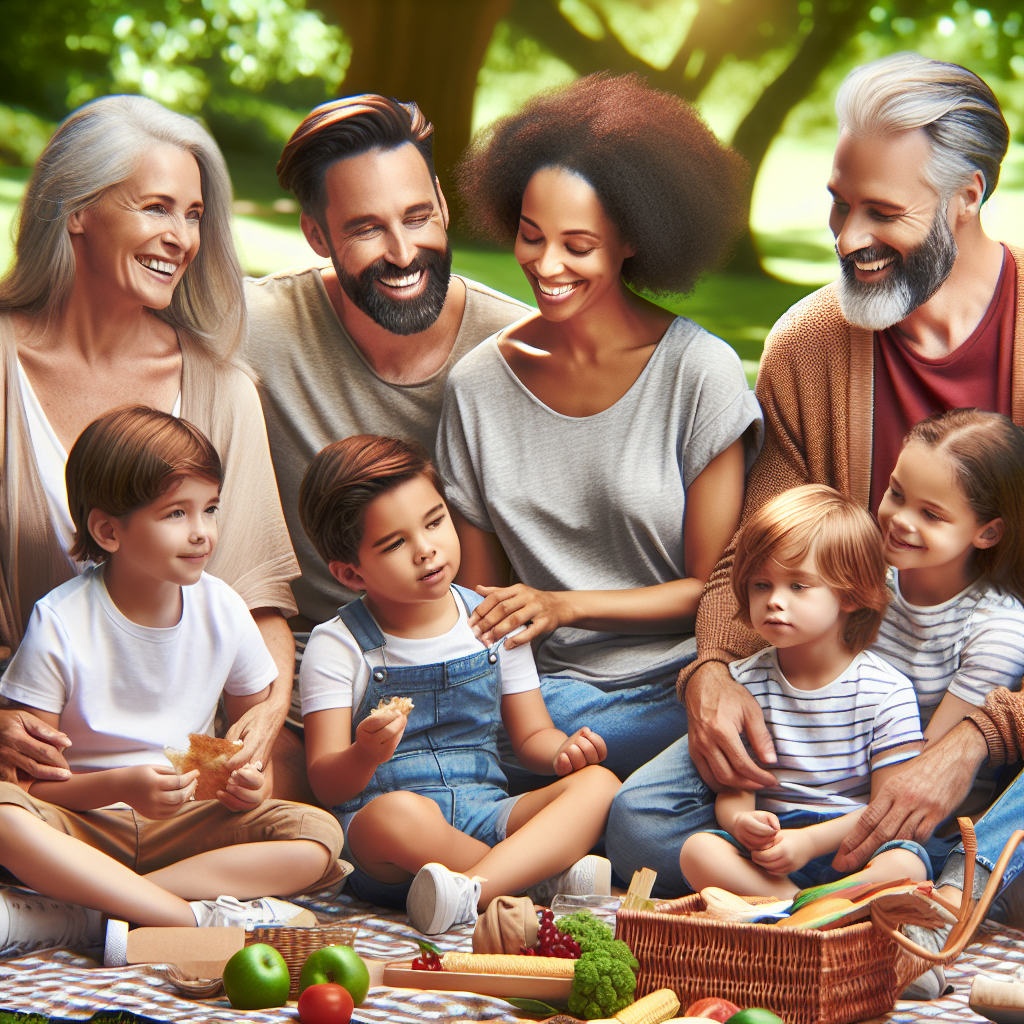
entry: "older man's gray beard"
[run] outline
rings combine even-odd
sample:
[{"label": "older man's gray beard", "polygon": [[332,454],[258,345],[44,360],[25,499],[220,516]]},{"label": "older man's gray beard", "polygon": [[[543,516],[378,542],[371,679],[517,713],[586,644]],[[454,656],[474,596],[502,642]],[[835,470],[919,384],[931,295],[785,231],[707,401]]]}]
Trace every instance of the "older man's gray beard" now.
[{"label": "older man's gray beard", "polygon": [[[839,256],[841,275],[838,282],[838,297],[844,318],[853,325],[872,330],[883,330],[902,320],[933,296],[950,274],[958,254],[957,246],[944,215],[945,205],[941,203],[927,239],[903,258],[889,246],[858,250],[845,257]],[[896,257],[888,276],[876,283],[859,281],[856,276],[854,262],[872,263],[890,256]]]}]

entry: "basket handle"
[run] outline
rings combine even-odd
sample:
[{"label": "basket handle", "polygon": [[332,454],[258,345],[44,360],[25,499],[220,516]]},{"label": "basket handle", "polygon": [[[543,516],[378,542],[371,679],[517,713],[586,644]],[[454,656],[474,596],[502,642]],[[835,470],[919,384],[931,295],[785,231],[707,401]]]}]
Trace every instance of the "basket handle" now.
[{"label": "basket handle", "polygon": [[996,895],[1009,860],[1024,837],[1024,830],[1017,829],[1008,840],[991,874],[983,894],[977,902],[972,898],[977,844],[973,824],[968,817],[958,819],[964,846],[965,864],[963,892],[959,909],[933,893],[933,898],[948,909],[958,913],[958,921],[953,927],[942,951],[935,953],[921,946],[899,931],[899,922],[892,920],[889,914],[873,905],[871,909],[871,918],[876,927],[904,949],[929,963],[948,965],[956,960],[984,919]]}]

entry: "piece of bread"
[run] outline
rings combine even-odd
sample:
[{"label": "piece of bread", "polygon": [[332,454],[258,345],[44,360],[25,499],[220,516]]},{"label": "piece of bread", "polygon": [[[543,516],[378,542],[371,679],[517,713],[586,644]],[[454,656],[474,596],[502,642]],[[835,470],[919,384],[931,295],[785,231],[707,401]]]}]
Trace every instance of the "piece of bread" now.
[{"label": "piece of bread", "polygon": [[393,696],[390,700],[381,699],[377,707],[370,711],[370,716],[377,715],[395,710],[408,717],[415,706],[410,698],[406,697]]},{"label": "piece of bread", "polygon": [[232,772],[224,765],[237,751],[243,743],[201,734],[189,734],[189,750],[183,751],[166,747],[164,752],[177,774],[181,775],[199,768],[198,784],[193,797],[196,801],[215,799],[218,791],[223,790]]}]

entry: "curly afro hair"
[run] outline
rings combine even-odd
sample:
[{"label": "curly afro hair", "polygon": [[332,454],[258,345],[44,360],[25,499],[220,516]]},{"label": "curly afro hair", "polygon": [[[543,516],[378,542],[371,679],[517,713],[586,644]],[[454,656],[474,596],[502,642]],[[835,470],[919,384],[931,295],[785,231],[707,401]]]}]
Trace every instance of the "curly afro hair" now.
[{"label": "curly afro hair", "polygon": [[543,167],[562,167],[583,177],[594,189],[608,217],[637,255],[625,259],[622,275],[628,285],[653,293],[689,292],[701,274],[721,263],[748,219],[747,164],[738,153],[722,145],[692,107],[678,97],[649,88],[640,76],[599,73],[578,80],[568,86],[534,97],[519,112],[501,119],[475,137],[455,171],[465,212],[472,227],[482,235],[505,244],[513,244],[518,231],[522,199],[531,177]]}]

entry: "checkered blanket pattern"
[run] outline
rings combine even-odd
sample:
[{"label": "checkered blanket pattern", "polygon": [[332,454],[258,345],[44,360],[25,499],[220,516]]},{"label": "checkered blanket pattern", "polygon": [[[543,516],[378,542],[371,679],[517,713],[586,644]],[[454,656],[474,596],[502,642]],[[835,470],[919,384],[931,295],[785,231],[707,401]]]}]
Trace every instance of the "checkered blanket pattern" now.
[{"label": "checkered blanket pattern", "polygon": [[[0,963],[0,1008],[11,1011],[84,1021],[100,1011],[128,1011],[155,1021],[206,1024],[244,1020],[253,1024],[282,1024],[296,1020],[295,1006],[243,1013],[232,1010],[224,999],[196,1002],[180,997],[156,967],[142,966],[104,970],[91,960],[67,951],[55,951]],[[947,980],[956,987],[954,994],[930,1003],[900,1002],[893,1012],[876,1020],[893,1024],[977,1024],[983,1021],[966,1006],[972,977],[980,972],[1006,978],[1024,964],[1024,933],[985,924],[980,937],[947,972]],[[452,1024],[465,1021],[517,1024],[515,1013],[503,1000],[460,993],[425,992],[374,987],[353,1019],[374,1024],[416,1024],[430,1020]],[[361,955],[378,960],[402,959],[416,954],[415,934],[401,913],[384,911],[342,896],[336,901],[314,898],[299,900],[325,920],[343,920],[357,927],[356,949]],[[443,950],[469,950],[472,929],[462,927],[434,940]]]}]

